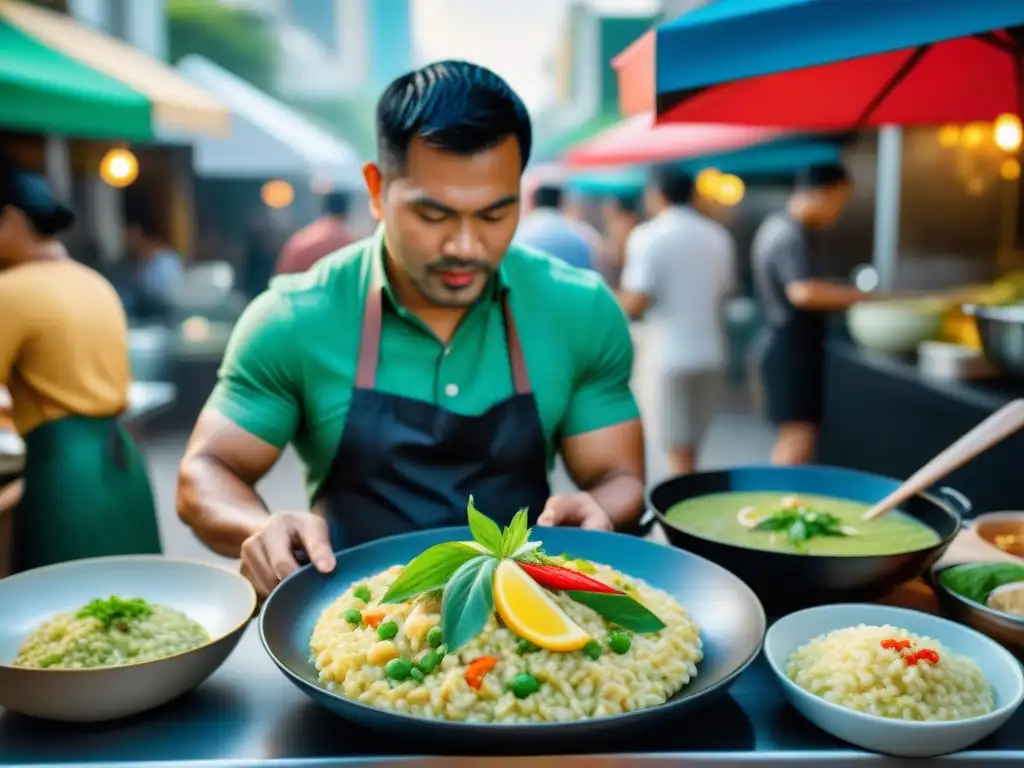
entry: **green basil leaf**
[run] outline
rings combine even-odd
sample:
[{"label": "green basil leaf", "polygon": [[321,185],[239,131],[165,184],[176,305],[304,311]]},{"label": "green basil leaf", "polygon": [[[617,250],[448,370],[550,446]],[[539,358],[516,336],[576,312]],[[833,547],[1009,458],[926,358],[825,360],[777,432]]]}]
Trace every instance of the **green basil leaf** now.
[{"label": "green basil leaf", "polygon": [[450,652],[455,652],[474,638],[481,632],[494,610],[493,597],[493,577],[498,561],[495,557],[478,555],[473,559],[466,562],[452,575],[444,590],[441,608],[441,631]]},{"label": "green basil leaf", "polygon": [[664,623],[651,611],[638,601],[625,594],[600,593],[571,590],[564,593],[574,600],[593,609],[609,622],[630,631],[641,634],[657,632],[665,627]]},{"label": "green basil leaf", "polygon": [[495,555],[499,555],[502,547],[502,535],[501,528],[491,519],[475,508],[472,495],[470,496],[467,507],[468,525],[475,540]]},{"label": "green basil leaf", "polygon": [[795,543],[805,541],[812,535],[803,519],[798,517],[792,524],[789,529],[787,534],[790,540]]},{"label": "green basil leaf", "polygon": [[528,541],[531,530],[528,526],[527,509],[522,507],[514,516],[509,526],[505,528],[502,536],[501,557],[509,557],[513,554]]},{"label": "green basil leaf", "polygon": [[779,531],[788,529],[798,517],[792,513],[777,513],[761,520],[754,527],[755,530],[769,531]]},{"label": "green basil leaf", "polygon": [[419,594],[437,589],[445,585],[452,576],[464,563],[481,556],[477,550],[465,544],[457,542],[447,542],[430,547],[407,564],[402,572],[383,597],[381,603],[399,603]]}]

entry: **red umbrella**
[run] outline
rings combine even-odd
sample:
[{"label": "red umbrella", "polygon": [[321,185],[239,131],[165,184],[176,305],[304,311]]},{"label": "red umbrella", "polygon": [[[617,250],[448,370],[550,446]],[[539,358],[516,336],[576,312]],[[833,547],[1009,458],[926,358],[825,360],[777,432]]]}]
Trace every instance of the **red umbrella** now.
[{"label": "red umbrella", "polygon": [[680,160],[738,149],[774,140],[784,134],[780,129],[737,125],[698,124],[654,126],[654,114],[649,112],[625,119],[572,149],[565,156],[565,164],[575,168],[643,164]]}]

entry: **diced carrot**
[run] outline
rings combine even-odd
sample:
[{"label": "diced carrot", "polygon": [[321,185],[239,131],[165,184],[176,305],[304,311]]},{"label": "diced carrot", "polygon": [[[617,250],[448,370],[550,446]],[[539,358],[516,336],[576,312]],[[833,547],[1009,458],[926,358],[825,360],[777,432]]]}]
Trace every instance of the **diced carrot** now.
[{"label": "diced carrot", "polygon": [[476,659],[469,664],[465,672],[465,678],[467,682],[473,689],[477,690],[481,687],[484,676],[495,668],[498,660],[496,657],[485,656]]},{"label": "diced carrot", "polygon": [[386,609],[379,606],[365,608],[362,613],[362,618],[365,625],[371,628],[376,628],[382,621],[386,614]]}]

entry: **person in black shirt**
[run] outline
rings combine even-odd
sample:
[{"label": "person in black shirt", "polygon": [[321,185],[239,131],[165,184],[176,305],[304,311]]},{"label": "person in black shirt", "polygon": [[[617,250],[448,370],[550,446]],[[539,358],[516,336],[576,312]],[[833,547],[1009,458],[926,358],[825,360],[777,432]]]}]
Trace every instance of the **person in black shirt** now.
[{"label": "person in black shirt", "polygon": [[803,464],[813,460],[818,428],[821,419],[825,336],[825,312],[845,309],[865,297],[864,293],[852,287],[821,280],[809,243],[814,231],[832,226],[840,216],[850,195],[851,185],[845,169],[837,165],[810,166],[800,174],[786,210],[769,216],[759,227],[752,244],[752,264],[756,296],[765,319],[765,327],[754,348],[764,390],[767,416],[779,430],[771,462],[782,465]]}]

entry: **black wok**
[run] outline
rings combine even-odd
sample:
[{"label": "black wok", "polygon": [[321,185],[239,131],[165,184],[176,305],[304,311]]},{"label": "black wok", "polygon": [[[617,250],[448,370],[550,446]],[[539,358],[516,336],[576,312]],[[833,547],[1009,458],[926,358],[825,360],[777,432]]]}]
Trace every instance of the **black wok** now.
[{"label": "black wok", "polygon": [[675,503],[709,494],[733,491],[772,491],[829,496],[872,504],[889,495],[902,481],[874,474],[830,466],[781,467],[761,466],[691,474],[672,478],[654,487],[649,494],[649,503],[671,544],[722,565],[749,585],[758,596],[769,616],[779,616],[807,607],[829,603],[871,601],[881,597],[903,583],[923,575],[940,558],[963,525],[961,515],[969,514],[970,504],[959,492],[946,488],[912,497],[899,509],[935,531],[940,540],[930,547],[900,554],[872,556],[826,556],[759,550],[714,541],[683,529],[665,516]]}]

